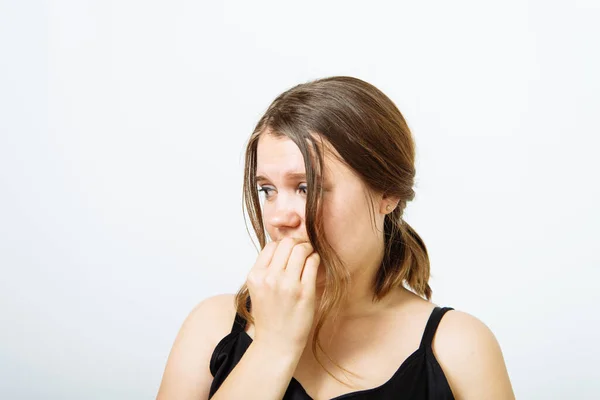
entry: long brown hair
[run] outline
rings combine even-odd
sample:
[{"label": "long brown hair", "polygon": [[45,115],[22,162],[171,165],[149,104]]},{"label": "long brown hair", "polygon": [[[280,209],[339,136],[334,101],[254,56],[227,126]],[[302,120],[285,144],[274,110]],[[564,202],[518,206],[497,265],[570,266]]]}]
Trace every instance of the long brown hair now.
[{"label": "long brown hair", "polygon": [[[338,76],[320,79],[297,85],[279,95],[271,104],[258,122],[248,142],[246,150],[243,195],[243,205],[262,248],[267,244],[256,180],[257,146],[260,135],[268,133],[277,136],[286,136],[296,144],[304,157],[308,188],[305,213],[305,223],[308,237],[314,249],[320,256],[326,277],[326,281],[317,316],[317,322],[311,347],[316,359],[331,376],[340,381],[326,369],[317,356],[317,347],[322,351],[319,333],[328,315],[337,313],[340,302],[346,298],[350,276],[339,257],[324,236],[321,221],[323,153],[325,146],[333,146],[345,164],[355,172],[372,192],[365,193],[372,199],[372,193],[381,193],[399,198],[398,206],[384,219],[384,256],[372,285],[375,301],[379,301],[395,287],[406,285],[414,292],[429,300],[432,296],[428,282],[430,271],[427,249],[422,239],[402,218],[407,202],[414,198],[415,148],[411,133],[401,113],[392,101],[376,87],[360,79],[344,76]],[[236,294],[236,311],[250,323],[255,321],[245,307],[250,294],[245,283]]]}]

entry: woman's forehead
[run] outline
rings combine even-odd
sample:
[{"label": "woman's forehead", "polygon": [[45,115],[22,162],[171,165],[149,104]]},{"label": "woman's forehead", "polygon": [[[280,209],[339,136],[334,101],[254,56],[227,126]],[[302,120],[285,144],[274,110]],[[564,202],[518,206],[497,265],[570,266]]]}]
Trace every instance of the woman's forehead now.
[{"label": "woman's forehead", "polygon": [[[294,141],[284,135],[277,136],[270,134],[262,134],[259,138],[257,148],[257,176],[274,178],[276,176],[280,176],[283,178],[298,178],[305,173],[304,159],[300,150]],[[317,138],[317,144],[322,153],[324,164],[324,178],[337,175],[349,168],[340,161],[339,154],[331,145],[324,140],[322,142]],[[307,142],[310,148],[311,144]]]}]

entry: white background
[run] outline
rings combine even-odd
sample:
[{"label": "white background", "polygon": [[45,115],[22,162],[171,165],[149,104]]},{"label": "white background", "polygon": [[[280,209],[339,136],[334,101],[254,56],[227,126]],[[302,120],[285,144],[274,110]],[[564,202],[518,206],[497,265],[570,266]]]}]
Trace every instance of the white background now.
[{"label": "white background", "polygon": [[241,202],[244,145],[254,125],[276,95],[297,83],[332,75],[353,75],[376,85],[397,104],[415,135],[418,148],[417,198],[406,209],[406,218],[424,239],[431,254],[433,302],[472,313],[492,328],[501,345],[516,394],[519,399],[600,399],[598,294],[600,258],[599,120],[600,100],[600,3],[596,1],[406,1],[402,2],[128,1],[54,1],[49,3],[1,0],[0,15],[0,399],[152,399],[156,395],[168,353],[183,319],[200,300],[215,294],[236,292],[257,255],[244,226]]}]

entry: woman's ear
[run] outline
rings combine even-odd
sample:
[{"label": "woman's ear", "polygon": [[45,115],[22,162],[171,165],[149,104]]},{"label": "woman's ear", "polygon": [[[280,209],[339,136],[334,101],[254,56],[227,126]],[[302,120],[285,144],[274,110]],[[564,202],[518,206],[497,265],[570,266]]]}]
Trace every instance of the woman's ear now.
[{"label": "woman's ear", "polygon": [[399,197],[395,196],[384,195],[381,197],[380,204],[380,213],[385,214],[391,213],[397,206],[400,200]]}]

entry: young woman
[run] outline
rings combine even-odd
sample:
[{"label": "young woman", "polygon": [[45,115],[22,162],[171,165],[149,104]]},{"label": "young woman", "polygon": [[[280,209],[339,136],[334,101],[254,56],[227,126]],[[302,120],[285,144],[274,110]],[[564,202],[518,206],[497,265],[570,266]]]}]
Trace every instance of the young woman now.
[{"label": "young woman", "polygon": [[157,399],[288,399],[292,400],[423,399],[514,399],[513,393],[500,348],[491,331],[474,316],[448,308],[441,308],[430,302],[429,263],[426,247],[419,235],[403,220],[403,209],[413,197],[415,151],[412,136],[402,115],[391,100],[371,84],[352,77],[330,77],[295,86],[277,97],[257,124],[247,146],[243,199],[262,249],[240,292],[207,298],[192,311],[184,323],[171,351]]}]

